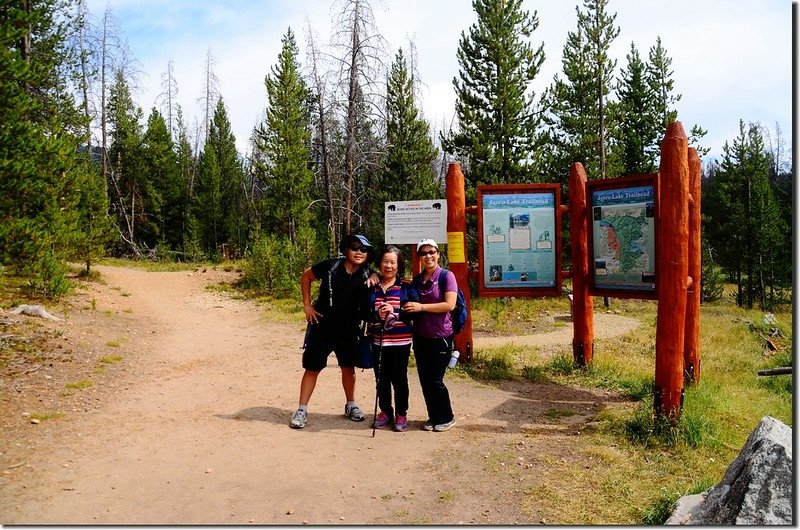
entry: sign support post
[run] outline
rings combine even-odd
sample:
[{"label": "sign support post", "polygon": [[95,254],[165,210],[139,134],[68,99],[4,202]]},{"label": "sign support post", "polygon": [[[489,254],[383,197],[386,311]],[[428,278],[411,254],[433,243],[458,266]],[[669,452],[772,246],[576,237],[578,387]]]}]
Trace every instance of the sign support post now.
[{"label": "sign support post", "polygon": [[698,383],[700,379],[699,334],[701,291],[701,272],[702,268],[701,243],[701,162],[696,149],[689,147],[688,152],[689,178],[689,232],[688,255],[688,273],[691,281],[688,290],[688,294],[685,329],[684,362],[684,380],[686,384]]},{"label": "sign support post", "polygon": [[446,179],[447,219],[447,241],[448,267],[454,274],[458,284],[463,292],[468,310],[468,317],[463,330],[454,336],[454,348],[460,352],[459,363],[470,363],[472,359],[472,322],[466,244],[466,206],[464,177],[459,163],[454,162],[449,164]]},{"label": "sign support post", "polygon": [[589,294],[588,210],[586,192],[586,183],[587,179],[584,167],[581,163],[577,162],[571,165],[569,185],[569,204],[572,268],[573,294],[572,307],[573,329],[573,355],[576,364],[580,366],[588,366],[592,360],[594,346],[593,341],[594,332],[593,325],[593,299]]},{"label": "sign support post", "polygon": [[661,155],[658,209],[660,215],[657,259],[658,291],[658,308],[657,313],[654,406],[656,415],[668,417],[673,423],[679,418],[683,400],[684,346],[687,300],[689,220],[688,210],[689,194],[688,140],[681,122],[672,122],[668,127],[661,145]]}]

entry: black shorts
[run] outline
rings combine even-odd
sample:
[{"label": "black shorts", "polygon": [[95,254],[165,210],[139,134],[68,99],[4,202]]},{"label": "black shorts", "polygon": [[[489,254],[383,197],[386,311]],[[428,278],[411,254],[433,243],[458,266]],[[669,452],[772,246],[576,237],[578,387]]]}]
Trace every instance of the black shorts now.
[{"label": "black shorts", "polygon": [[339,367],[353,368],[358,344],[358,330],[356,329],[351,333],[342,336],[340,329],[333,329],[329,326],[317,324],[308,326],[305,339],[304,350],[302,358],[302,368],[312,371],[320,371],[327,366],[327,359],[331,352],[335,353]]}]

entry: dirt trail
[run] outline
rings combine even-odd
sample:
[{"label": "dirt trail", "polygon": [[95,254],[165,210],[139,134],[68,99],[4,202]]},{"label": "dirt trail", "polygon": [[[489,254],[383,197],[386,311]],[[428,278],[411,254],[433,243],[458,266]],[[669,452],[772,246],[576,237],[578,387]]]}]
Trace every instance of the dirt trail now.
[{"label": "dirt trail", "polygon": [[[503,524],[542,522],[536,507],[524,502],[522,482],[529,486],[536,481],[536,467],[547,460],[532,457],[548,451],[557,458],[576,429],[617,398],[605,392],[536,383],[506,382],[494,387],[465,380],[447,380],[459,424],[446,434],[419,430],[426,415],[416,375],[411,369],[410,429],[405,434],[379,430],[373,439],[369,422],[351,422],[342,415],[344,400],[334,357],[321,375],[309,408],[309,425],[303,430],[289,429],[288,420],[297,403],[303,326],[264,321],[256,304],[204,289],[212,274],[177,272],[159,273],[112,267],[98,267],[105,282],[92,284],[80,296],[85,310],[74,310],[66,322],[45,324],[84,360],[84,377],[92,378],[96,385],[83,391],[64,392],[52,363],[30,380],[62,391],[31,390],[19,381],[2,381],[4,440],[0,441],[0,523],[9,524]],[[486,464],[491,453],[517,447],[519,456],[513,477]],[[370,414],[374,403],[374,379],[371,373],[358,371],[357,400]],[[32,424],[24,413],[59,409],[65,416]],[[555,403],[570,407],[576,414],[555,421],[544,413]],[[123,361],[96,372],[98,357],[121,353]],[[618,316],[612,329],[620,333],[630,330],[630,319]],[[230,274],[215,272],[214,280],[231,279]]]}]

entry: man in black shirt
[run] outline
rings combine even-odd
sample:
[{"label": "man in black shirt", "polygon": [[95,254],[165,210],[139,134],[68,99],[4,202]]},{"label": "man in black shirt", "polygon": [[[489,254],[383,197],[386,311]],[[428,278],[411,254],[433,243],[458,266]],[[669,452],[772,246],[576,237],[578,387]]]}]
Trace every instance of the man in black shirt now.
[{"label": "man in black shirt", "polygon": [[[300,283],[305,315],[308,322],[302,362],[304,373],[301,380],[299,406],[292,416],[290,423],[291,428],[304,428],[307,421],[307,406],[315,387],[318,376],[327,364],[327,359],[331,352],[335,353],[341,371],[342,383],[346,399],[344,414],[353,421],[363,421],[366,417],[355,402],[355,370],[354,361],[358,342],[360,318],[359,303],[363,300],[366,281],[372,272],[368,265],[375,251],[365,236],[351,233],[341,241],[340,250],[343,257],[324,260],[306,269],[300,277]],[[316,279],[321,281],[318,300],[311,302],[311,285]]]}]

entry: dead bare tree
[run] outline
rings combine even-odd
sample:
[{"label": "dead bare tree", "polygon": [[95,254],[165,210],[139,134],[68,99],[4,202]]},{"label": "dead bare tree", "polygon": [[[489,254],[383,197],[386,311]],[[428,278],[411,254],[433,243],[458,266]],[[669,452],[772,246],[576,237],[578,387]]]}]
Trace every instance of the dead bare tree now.
[{"label": "dead bare tree", "polygon": [[340,224],[337,218],[337,208],[334,202],[334,174],[331,161],[329,126],[330,128],[327,95],[327,85],[324,75],[320,70],[320,52],[316,45],[310,24],[307,19],[307,33],[308,55],[310,65],[309,82],[312,93],[316,127],[314,142],[314,146],[319,164],[319,172],[322,182],[322,188],[328,214],[329,250],[333,255],[338,247],[337,228]]},{"label": "dead bare tree", "polygon": [[[77,50],[79,55],[80,71],[79,88],[82,99],[80,103],[86,122],[85,129],[88,155],[92,155],[92,134],[91,127],[94,113],[91,108],[90,88],[96,75],[92,62],[92,58],[96,51],[92,37],[94,30],[91,25],[89,11],[85,0],[79,0],[76,6],[77,40]],[[104,190],[107,196],[107,183],[104,179]]]},{"label": "dead bare tree", "polygon": [[216,60],[212,53],[210,47],[207,52],[204,76],[203,95],[197,100],[203,104],[203,113],[204,125],[202,138],[203,136],[204,143],[208,138],[210,124],[216,104],[220,94],[219,87],[219,80],[213,70],[213,68],[216,64]]},{"label": "dead bare tree", "polygon": [[127,41],[123,38],[120,24],[113,14],[111,8],[107,5],[103,17],[98,40],[100,99],[101,162],[101,167],[107,190],[110,170],[108,156],[109,143],[108,138],[108,114],[107,110],[109,85],[118,71],[122,72],[132,89],[136,89],[138,77],[140,73],[138,61],[131,56],[128,49]]},{"label": "dead bare tree", "polygon": [[175,122],[178,88],[174,72],[174,61],[170,59],[167,65],[167,69],[161,74],[161,84],[162,92],[156,97],[156,104],[161,103],[161,109],[166,117],[167,125],[172,139],[176,140],[175,129]]},{"label": "dead bare tree", "polygon": [[[341,8],[334,20],[334,27],[339,28],[332,35],[333,58],[340,63],[339,78],[339,93],[343,100],[342,105],[344,128],[344,172],[343,187],[344,197],[343,228],[345,233],[353,232],[356,224],[362,225],[364,213],[368,210],[368,204],[359,204],[360,194],[369,188],[370,169],[376,168],[383,148],[379,146],[375,129],[385,122],[383,114],[385,92],[383,88],[387,70],[385,64],[387,46],[385,40],[377,29],[372,8],[368,0],[339,0]],[[353,217],[360,217],[359,223],[354,223]]]}]

